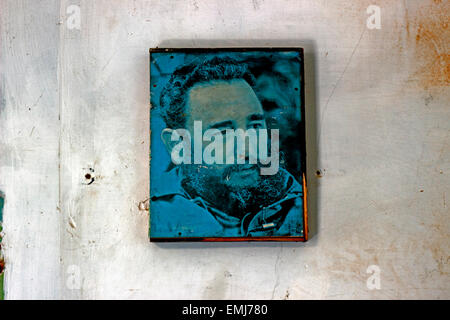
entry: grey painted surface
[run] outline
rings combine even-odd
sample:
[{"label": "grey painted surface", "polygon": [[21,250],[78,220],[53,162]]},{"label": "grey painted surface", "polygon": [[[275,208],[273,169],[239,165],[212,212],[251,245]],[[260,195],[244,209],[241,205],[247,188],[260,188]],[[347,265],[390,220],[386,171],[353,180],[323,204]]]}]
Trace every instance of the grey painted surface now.
[{"label": "grey painted surface", "polygon": [[[420,1],[180,1],[1,1],[0,190],[5,193],[4,226],[4,251],[6,262],[6,298],[263,298],[450,298],[449,275],[449,119],[448,28],[443,27],[449,2]],[[150,244],[147,238],[148,212],[138,207],[149,195],[148,47],[161,46],[288,46],[301,45],[306,49],[306,100],[309,200],[313,238],[305,244],[253,243]],[[381,7],[381,29],[368,29],[366,8],[373,3]],[[366,269],[373,264],[380,268],[380,289],[368,290]],[[77,30],[74,13],[72,5],[79,5],[81,22]],[[96,179],[88,186],[87,172]]]}]

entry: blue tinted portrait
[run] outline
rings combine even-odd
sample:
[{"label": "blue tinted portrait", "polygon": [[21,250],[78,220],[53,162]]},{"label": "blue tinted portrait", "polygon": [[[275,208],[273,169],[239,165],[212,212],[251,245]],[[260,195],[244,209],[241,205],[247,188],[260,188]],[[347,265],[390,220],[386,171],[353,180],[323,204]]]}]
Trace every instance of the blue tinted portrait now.
[{"label": "blue tinted portrait", "polygon": [[150,157],[150,237],[152,241],[195,240],[293,240],[306,241],[305,178],[305,155],[303,103],[303,58],[301,49],[208,50],[156,49],[150,53],[151,144]]}]

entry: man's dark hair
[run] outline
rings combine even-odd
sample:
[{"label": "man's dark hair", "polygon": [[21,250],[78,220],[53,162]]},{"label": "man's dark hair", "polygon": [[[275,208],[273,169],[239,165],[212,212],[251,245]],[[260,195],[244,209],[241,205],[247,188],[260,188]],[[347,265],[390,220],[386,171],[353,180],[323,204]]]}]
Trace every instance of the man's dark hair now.
[{"label": "man's dark hair", "polygon": [[198,61],[194,61],[175,70],[170,79],[161,92],[160,100],[161,114],[167,126],[173,129],[184,128],[186,123],[186,118],[185,113],[187,98],[187,93],[195,84],[215,80],[225,80],[242,79],[248,82],[251,87],[255,84],[255,79],[245,63],[241,63],[229,57],[215,57],[198,64]]}]

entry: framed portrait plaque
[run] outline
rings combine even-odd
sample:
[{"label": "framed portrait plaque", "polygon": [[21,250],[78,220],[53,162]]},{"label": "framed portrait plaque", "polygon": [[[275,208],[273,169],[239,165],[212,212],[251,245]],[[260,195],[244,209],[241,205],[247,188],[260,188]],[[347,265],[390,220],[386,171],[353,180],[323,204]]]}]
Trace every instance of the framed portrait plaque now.
[{"label": "framed portrait plaque", "polygon": [[149,235],[151,241],[306,241],[308,236],[307,213],[304,77],[304,65],[303,48],[252,48],[172,49],[157,48],[150,50],[150,128],[151,132],[150,163],[150,226]]}]

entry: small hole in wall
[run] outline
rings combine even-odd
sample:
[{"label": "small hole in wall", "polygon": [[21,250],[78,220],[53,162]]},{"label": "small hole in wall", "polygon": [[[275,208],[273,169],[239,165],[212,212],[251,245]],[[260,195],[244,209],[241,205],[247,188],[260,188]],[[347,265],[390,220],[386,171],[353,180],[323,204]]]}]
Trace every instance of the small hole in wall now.
[{"label": "small hole in wall", "polygon": [[294,91],[298,91],[298,88],[297,87],[293,88],[296,90]]},{"label": "small hole in wall", "polygon": [[87,179],[91,179],[92,176],[88,173],[85,175],[86,180]]},{"label": "small hole in wall", "polygon": [[175,57],[172,55],[171,54],[170,59],[173,59]]},{"label": "small hole in wall", "polygon": [[179,232],[178,235],[181,236],[181,234],[183,233]]},{"label": "small hole in wall", "polygon": [[156,87],[158,85],[154,84],[153,87]]}]

